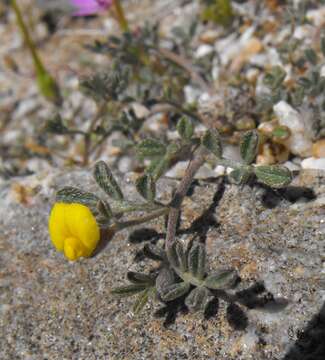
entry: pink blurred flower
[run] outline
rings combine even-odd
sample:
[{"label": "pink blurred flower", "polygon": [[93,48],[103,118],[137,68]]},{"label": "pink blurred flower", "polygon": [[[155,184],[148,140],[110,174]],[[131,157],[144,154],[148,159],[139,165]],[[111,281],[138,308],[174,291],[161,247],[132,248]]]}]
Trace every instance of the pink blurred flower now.
[{"label": "pink blurred flower", "polygon": [[81,16],[92,15],[103,11],[107,9],[112,5],[113,1],[114,0],[70,0],[70,1],[72,5],[76,10],[73,14],[75,16]]}]

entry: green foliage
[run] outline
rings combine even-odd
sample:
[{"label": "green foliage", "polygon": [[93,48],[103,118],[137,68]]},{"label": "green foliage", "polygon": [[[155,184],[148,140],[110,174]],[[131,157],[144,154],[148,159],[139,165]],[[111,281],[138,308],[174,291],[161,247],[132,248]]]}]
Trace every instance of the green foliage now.
[{"label": "green foliage", "polygon": [[292,176],[291,172],[286,168],[287,167],[274,165],[272,166],[256,166],[254,169],[256,177],[257,175],[258,180],[269,186],[273,188],[281,188],[286,186],[290,184],[292,180]]},{"label": "green foliage", "polygon": [[139,157],[144,158],[152,158],[164,156],[166,153],[166,146],[158,141],[153,139],[146,139],[137,145],[136,150],[137,153]]},{"label": "green foliage", "polygon": [[[274,105],[281,100],[286,101],[299,111],[301,107],[305,112],[307,108],[312,114],[310,118],[312,122],[313,138],[318,139],[324,136],[325,132],[325,110],[322,106],[325,102],[325,79],[321,74],[321,70],[325,56],[324,38],[322,36],[320,46],[322,56],[318,56],[317,52],[312,48],[302,48],[302,44],[301,40],[295,39],[286,41],[282,48],[279,49],[283,62],[291,65],[292,69],[290,76],[292,85],[288,86],[283,82],[286,76],[286,71],[280,66],[273,67],[264,77],[264,84],[270,89],[257,99],[257,111],[261,113],[271,112]],[[301,76],[302,71],[305,73]]]},{"label": "green foliage", "polygon": [[127,89],[129,82],[129,68],[118,65],[112,67],[111,72],[105,73],[99,73],[87,78],[83,79],[81,82],[81,89],[88,95],[92,97],[97,101],[103,100],[107,101],[114,100],[126,101],[127,97],[125,94],[125,90]]},{"label": "green foliage", "polygon": [[136,188],[140,195],[145,199],[150,202],[153,202],[155,198],[156,192],[156,185],[153,178],[150,174],[144,174],[144,175],[138,178],[136,182]]},{"label": "green foliage", "polygon": [[258,147],[258,135],[256,131],[249,131],[244,134],[241,141],[240,146],[240,150],[241,156],[245,163],[249,165],[250,164],[254,161],[257,155]]},{"label": "green foliage", "polygon": [[97,183],[108,195],[114,199],[114,200],[119,201],[123,200],[124,197],[120,187],[119,186],[113,175],[111,171],[104,161],[100,161],[96,163],[94,170],[94,177]]},{"label": "green foliage", "polygon": [[222,158],[222,147],[221,143],[220,136],[216,130],[207,130],[202,139],[202,145],[204,146],[212,153],[218,158]]},{"label": "green foliage", "polygon": [[231,0],[203,0],[205,7],[201,13],[201,17],[203,21],[211,21],[217,24],[224,26],[229,26],[232,22],[234,14],[232,9]]},{"label": "green foliage", "polygon": [[177,130],[179,134],[180,137],[185,141],[190,141],[194,133],[194,128],[193,124],[191,120],[185,117],[183,117],[178,121],[177,126]]}]

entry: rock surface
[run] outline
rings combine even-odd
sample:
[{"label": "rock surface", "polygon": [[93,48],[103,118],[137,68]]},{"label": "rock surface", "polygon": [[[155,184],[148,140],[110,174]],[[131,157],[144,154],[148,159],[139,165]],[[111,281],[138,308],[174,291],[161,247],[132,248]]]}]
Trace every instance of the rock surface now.
[{"label": "rock surface", "polygon": [[[138,317],[132,313],[132,298],[118,300],[110,294],[111,287],[125,284],[125,270],[146,271],[158,265],[153,262],[144,261],[140,254],[144,243],[129,243],[127,234],[133,230],[118,233],[97,256],[70,264],[51,246],[47,231],[47,218],[56,190],[65,185],[78,185],[87,190],[96,189],[90,175],[84,171],[75,171],[68,174],[57,173],[35,177],[17,178],[15,186],[7,182],[0,184],[0,272],[0,359],[61,359],[181,359],[260,360],[305,359],[314,351],[314,359],[320,359],[324,334],[324,311],[318,315],[325,300],[324,260],[325,226],[325,172],[306,170],[294,179],[294,186],[309,187],[312,191],[296,187],[274,193],[257,186],[240,188],[217,181],[202,181],[194,187],[192,196],[185,199],[182,217],[183,239],[187,240],[197,234],[206,244],[210,269],[233,266],[238,270],[242,280],[237,289],[246,289],[263,281],[267,291],[262,306],[246,299],[252,309],[243,308],[246,315],[240,319],[233,307],[220,299],[218,314],[207,320],[200,314],[179,314],[166,329],[163,319],[154,318],[153,313],[164,305],[151,302]],[[166,200],[174,182],[162,180],[159,193]],[[305,333],[309,336],[301,343],[301,333],[315,315],[312,331]],[[164,229],[162,220],[145,225],[162,233]],[[130,196],[134,196],[131,185],[126,181],[122,186]]]}]

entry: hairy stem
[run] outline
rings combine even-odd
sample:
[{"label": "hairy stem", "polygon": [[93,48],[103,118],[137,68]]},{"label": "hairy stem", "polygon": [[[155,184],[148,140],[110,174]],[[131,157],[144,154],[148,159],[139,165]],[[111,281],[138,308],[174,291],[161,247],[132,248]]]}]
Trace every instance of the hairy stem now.
[{"label": "hairy stem", "polygon": [[110,228],[110,230],[114,230],[117,231],[122,230],[128,227],[139,225],[140,225],[149,221],[168,214],[170,210],[169,208],[165,207],[165,208],[158,210],[147,215],[136,218],[126,221],[118,223],[113,224]]},{"label": "hairy stem", "polygon": [[117,19],[121,28],[122,31],[124,32],[128,32],[129,28],[127,19],[126,19],[122,5],[121,5],[119,0],[115,0],[114,3]]},{"label": "hairy stem", "polygon": [[192,64],[188,60],[184,58],[180,55],[173,52],[167,49],[161,48],[157,49],[155,49],[158,53],[166,59],[175,64],[183,69],[188,72],[193,81],[197,83],[202,89],[210,94],[212,94],[214,90],[212,88],[194,69]]},{"label": "hairy stem", "polygon": [[55,81],[52,77],[48,72],[42,62],[38,54],[35,44],[32,39],[25,23],[22,16],[21,11],[16,1],[17,0],[11,0],[11,5],[15,13],[17,20],[18,27],[19,27],[26,45],[31,54],[33,61],[36,74],[36,77],[40,93],[45,97],[56,104],[60,105],[62,101],[60,94],[59,89]]},{"label": "hairy stem", "polygon": [[192,159],[187,168],[184,176],[178,187],[178,188],[170,204],[170,208],[168,220],[167,231],[165,246],[167,251],[171,247],[175,240],[176,231],[178,219],[180,214],[180,208],[182,204],[183,200],[187,193],[193,180],[196,173],[204,163],[206,159],[207,154],[207,150],[203,148],[200,148],[196,156]]}]

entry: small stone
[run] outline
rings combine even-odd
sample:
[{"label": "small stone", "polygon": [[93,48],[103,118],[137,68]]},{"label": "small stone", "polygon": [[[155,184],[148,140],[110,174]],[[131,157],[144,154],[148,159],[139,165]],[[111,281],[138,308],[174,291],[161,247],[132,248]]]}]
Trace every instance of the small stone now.
[{"label": "small stone", "polygon": [[134,103],[133,105],[132,103],[132,108],[137,118],[140,119],[147,118],[145,117],[149,116],[150,112],[148,108],[139,103]]},{"label": "small stone", "polygon": [[307,135],[308,132],[303,119],[301,115],[285,101],[279,101],[273,108],[276,115],[279,121],[279,124],[288,127],[291,132],[291,137],[287,140],[286,144],[290,150],[293,154],[298,155],[304,157],[310,156],[312,151],[312,143],[311,139]]},{"label": "small stone", "polygon": [[[180,179],[184,177],[184,175],[189,163],[188,161],[180,161],[165,174],[166,176],[167,177]],[[213,170],[207,165],[203,165],[195,175],[195,179],[204,179],[216,177],[218,176],[215,170]]]},{"label": "small stone", "polygon": [[127,156],[123,156],[119,161],[118,164],[118,168],[121,173],[125,173],[129,172],[133,169],[134,163],[134,162],[131,158]]},{"label": "small stone", "polygon": [[205,44],[201,44],[197,49],[195,53],[195,58],[199,59],[200,58],[204,57],[212,53],[214,50],[213,46]]},{"label": "small stone", "polygon": [[214,44],[214,43],[220,35],[220,31],[216,30],[207,30],[200,36],[200,40],[205,43],[208,44]]},{"label": "small stone", "polygon": [[305,159],[304,159],[301,164],[302,168],[305,169],[314,169],[325,170],[325,158],[320,158],[310,157]]},{"label": "small stone", "polygon": [[267,142],[260,146],[260,151],[258,157],[257,155],[256,163],[260,165],[270,165],[278,163],[282,163],[288,160],[289,156],[289,152],[287,148],[283,145],[281,144],[276,144],[271,142]]},{"label": "small stone", "polygon": [[263,122],[258,126],[258,131],[263,135],[270,137],[275,128],[277,124],[277,123],[276,119],[275,121],[271,121]]},{"label": "small stone", "polygon": [[235,127],[236,125],[237,130],[243,131],[248,130],[255,129],[256,127],[256,125],[255,120],[250,117],[243,117],[237,121]]},{"label": "small stone", "polygon": [[263,48],[263,46],[261,42],[258,38],[253,37],[247,42],[238,55],[233,60],[230,69],[233,71],[239,71],[242,66],[251,59],[252,56],[257,54],[261,52]]},{"label": "small stone", "polygon": [[312,153],[313,157],[318,158],[325,158],[325,139],[322,139],[313,144],[312,151]]}]

